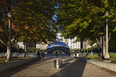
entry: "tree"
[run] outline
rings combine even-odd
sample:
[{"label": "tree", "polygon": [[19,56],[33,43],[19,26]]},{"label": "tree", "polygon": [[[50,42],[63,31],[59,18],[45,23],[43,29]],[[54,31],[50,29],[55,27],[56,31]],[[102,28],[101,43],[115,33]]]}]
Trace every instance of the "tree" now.
[{"label": "tree", "polygon": [[[0,44],[5,45],[7,46],[8,44],[7,45],[8,39],[8,32],[7,27],[9,18],[7,17],[7,13],[10,12],[12,13],[12,18],[10,18],[11,22],[11,39],[14,39],[14,41],[16,40],[26,42],[30,41],[35,43],[42,42],[40,41],[47,43],[47,41],[54,41],[56,33],[56,29],[58,29],[54,26],[54,22],[53,18],[52,18],[55,13],[55,7],[54,9],[55,4],[54,0],[49,0],[45,1],[41,0],[0,0],[0,5],[1,3],[0,9],[1,7],[0,11],[0,15],[4,15],[3,16],[0,20]],[[5,10],[2,10],[3,9]]]},{"label": "tree", "polygon": [[[52,30],[51,31],[51,27],[55,29],[56,29],[53,24],[54,22],[52,18],[55,13],[55,11],[54,6],[55,6],[54,2],[52,2],[53,0],[44,1],[40,0],[33,0],[35,1],[31,0],[29,1],[21,0],[23,1],[18,1],[18,5],[15,5],[15,10],[14,8],[13,13],[15,16],[15,21],[14,19],[13,24],[17,25],[14,27],[16,28],[18,27],[19,28],[19,32],[23,32],[21,33],[19,33],[19,37],[20,35],[22,40],[23,38],[23,41],[30,41],[30,40],[34,42],[37,42],[41,40],[41,38],[43,42],[46,42],[46,39],[48,39],[48,41],[50,40],[51,42],[51,39],[49,38],[46,38],[51,36],[55,37],[55,33],[54,32],[56,31]],[[23,24],[24,28],[22,26]]]},{"label": "tree", "polygon": [[80,41],[86,40],[90,40],[95,42],[102,48],[103,48],[104,55],[102,56],[105,56],[105,40],[106,42],[105,36],[106,38],[105,29],[105,15],[104,15],[106,11],[106,10],[110,13],[109,18],[109,40],[114,38],[116,38],[116,37],[112,37],[112,33],[116,31],[115,28],[116,30],[115,23],[116,23],[115,18],[116,13],[115,15],[116,4],[115,6],[116,1],[115,0],[111,1],[107,0],[94,0],[96,1],[90,0],[72,0],[68,1],[60,0],[61,4],[58,9],[57,12],[57,23],[58,25],[61,29],[62,34],[67,38],[74,38],[76,36],[79,38],[76,40],[82,40]]}]

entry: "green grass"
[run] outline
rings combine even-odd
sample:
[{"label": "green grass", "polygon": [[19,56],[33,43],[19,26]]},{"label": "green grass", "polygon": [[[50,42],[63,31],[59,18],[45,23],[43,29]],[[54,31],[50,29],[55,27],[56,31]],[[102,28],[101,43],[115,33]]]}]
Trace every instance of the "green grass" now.
[{"label": "green grass", "polygon": [[[102,61],[101,55],[100,57],[97,55],[88,55],[84,58],[90,58],[95,60],[99,60]],[[110,56],[111,63],[115,63],[116,65],[116,54],[112,53],[109,54]]]},{"label": "green grass", "polygon": [[[32,58],[33,57],[14,57],[13,56],[12,61],[16,61],[19,60]],[[0,64],[3,63],[7,63],[5,62],[6,58],[6,57],[0,57]]]},{"label": "green grass", "polygon": [[110,55],[110,59],[112,63],[116,63],[116,54],[112,53],[108,54]]},{"label": "green grass", "polygon": [[89,55],[84,58],[89,58],[102,61],[102,58],[97,55]]},{"label": "green grass", "polygon": [[1,65],[1,63],[5,63],[4,59],[3,61],[2,59],[0,62]]}]

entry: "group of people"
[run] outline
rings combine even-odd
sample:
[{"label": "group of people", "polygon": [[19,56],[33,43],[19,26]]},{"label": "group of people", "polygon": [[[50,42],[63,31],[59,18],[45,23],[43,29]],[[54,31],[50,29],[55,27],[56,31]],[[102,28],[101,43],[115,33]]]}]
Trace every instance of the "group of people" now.
[{"label": "group of people", "polygon": [[44,52],[46,51],[38,51],[37,54],[39,60],[42,59],[44,59],[45,56]]},{"label": "group of people", "polygon": [[[70,56],[71,55],[70,51],[69,53],[65,53]],[[58,52],[56,52],[56,57],[58,57]],[[60,53],[61,55],[61,52]]]},{"label": "group of people", "polygon": [[[39,59],[44,59],[45,55],[44,52],[46,51],[40,51],[40,49],[37,53],[38,59],[41,60]],[[56,57],[58,57],[58,52],[56,52]],[[70,53],[66,53],[69,55],[70,57]],[[61,52],[60,53],[61,55]]]}]

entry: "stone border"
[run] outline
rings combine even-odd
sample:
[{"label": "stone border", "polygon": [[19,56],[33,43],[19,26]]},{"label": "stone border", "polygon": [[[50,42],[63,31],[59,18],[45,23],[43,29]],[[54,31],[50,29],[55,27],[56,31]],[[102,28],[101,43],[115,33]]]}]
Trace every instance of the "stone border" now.
[{"label": "stone border", "polygon": [[24,64],[34,60],[38,58],[36,57],[34,58],[26,59],[15,61],[14,61],[7,63],[0,64],[0,72],[13,68]]},{"label": "stone border", "polygon": [[116,64],[112,63],[105,62],[96,60],[90,59],[79,57],[78,58],[78,59],[91,63],[102,67],[116,72]]}]

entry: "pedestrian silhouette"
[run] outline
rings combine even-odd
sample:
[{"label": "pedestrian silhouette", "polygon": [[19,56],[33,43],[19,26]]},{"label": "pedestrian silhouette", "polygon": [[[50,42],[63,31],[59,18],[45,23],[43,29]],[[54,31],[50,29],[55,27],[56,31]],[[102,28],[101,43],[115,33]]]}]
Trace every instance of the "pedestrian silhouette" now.
[{"label": "pedestrian silhouette", "polygon": [[41,55],[40,51],[37,52],[38,60],[42,59],[41,58],[40,55]]},{"label": "pedestrian silhouette", "polygon": [[58,57],[58,52],[56,52],[56,57]]}]

